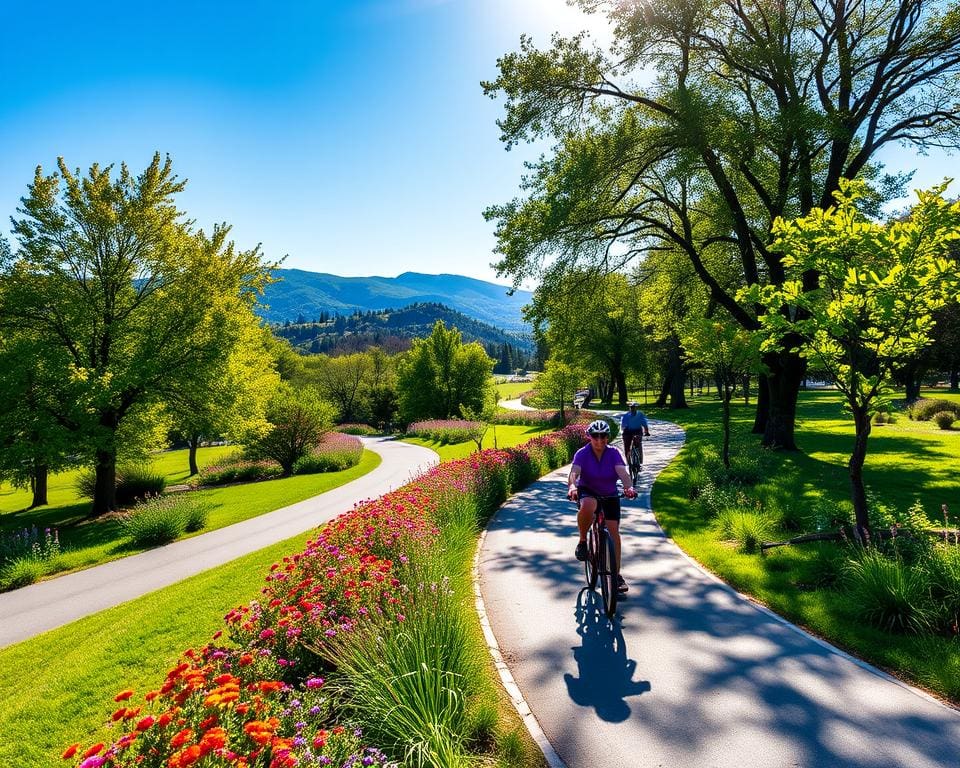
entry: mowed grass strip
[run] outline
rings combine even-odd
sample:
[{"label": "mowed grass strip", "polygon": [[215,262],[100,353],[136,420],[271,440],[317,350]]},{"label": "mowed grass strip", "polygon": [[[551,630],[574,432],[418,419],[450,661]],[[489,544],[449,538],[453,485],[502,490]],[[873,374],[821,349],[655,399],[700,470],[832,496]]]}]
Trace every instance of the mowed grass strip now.
[{"label": "mowed grass strip", "polygon": [[[338,472],[301,475],[273,480],[188,491],[193,497],[211,505],[206,527],[190,536],[198,535],[276,510],[338,487],[362,476],[377,467],[381,461],[379,455],[365,449],[359,463],[349,469]],[[86,519],[82,518],[61,531],[60,541],[65,551],[50,563],[51,573],[61,573],[93,566],[142,551],[146,548],[131,545],[125,537],[119,520],[115,518],[99,519]],[[69,513],[68,508],[43,508],[37,511],[42,518],[45,509],[51,515]],[[55,527],[56,524],[37,522],[39,527]],[[86,510],[89,505],[85,503],[81,505]]]},{"label": "mowed grass strip", "polygon": [[[722,540],[714,524],[688,496],[687,471],[703,448],[718,448],[721,438],[719,403],[711,399],[697,399],[689,410],[655,411],[652,416],[676,422],[687,430],[687,441],[679,457],[656,479],[651,504],[659,522],[682,549],[737,589],[749,595],[794,622],[858,656],[956,702],[960,702],[960,641],[955,637],[920,637],[887,633],[863,624],[850,598],[836,582],[837,564],[849,557],[849,551],[839,543],[806,544],[776,548],[763,556],[738,552],[733,544]],[[853,428],[843,412],[840,395],[832,391],[802,392],[798,409],[797,441],[801,452],[769,452],[767,477],[749,491],[768,509],[804,514],[818,505],[830,511],[849,504],[850,495],[846,464],[853,441]],[[919,498],[933,524],[944,524],[938,513],[943,502],[953,502],[952,513],[960,512],[960,431],[945,432],[929,422],[911,422],[902,413],[894,424],[874,426],[863,475],[873,496],[887,505],[903,511]],[[740,445],[757,443],[760,437],[750,434],[755,408],[741,403],[734,405],[733,430]],[[770,539],[787,538],[801,531],[772,530]]]}]

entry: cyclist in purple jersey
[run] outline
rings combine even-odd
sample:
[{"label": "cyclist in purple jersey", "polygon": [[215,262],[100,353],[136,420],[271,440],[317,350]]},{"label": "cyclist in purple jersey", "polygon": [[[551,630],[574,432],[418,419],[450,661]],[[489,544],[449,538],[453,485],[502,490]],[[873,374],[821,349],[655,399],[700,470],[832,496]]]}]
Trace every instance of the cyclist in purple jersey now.
[{"label": "cyclist in purple jersey", "polygon": [[[634,488],[623,457],[617,449],[608,445],[610,434],[609,424],[601,419],[591,423],[587,430],[591,442],[575,453],[568,480],[568,498],[579,502],[578,518],[579,540],[575,552],[576,559],[583,561],[587,555],[586,538],[595,516],[598,504],[602,505],[605,520],[614,542],[618,566],[620,562],[621,545],[619,532],[620,504],[617,492],[617,478],[621,480],[626,498],[635,498],[637,494]],[[618,592],[625,593],[628,588],[622,576],[619,576]]]}]

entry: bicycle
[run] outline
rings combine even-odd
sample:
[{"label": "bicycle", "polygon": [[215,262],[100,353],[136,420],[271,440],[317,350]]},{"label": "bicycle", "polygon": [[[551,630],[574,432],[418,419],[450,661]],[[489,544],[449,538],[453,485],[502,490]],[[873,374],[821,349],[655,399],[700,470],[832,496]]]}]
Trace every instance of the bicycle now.
[{"label": "bicycle", "polygon": [[643,461],[642,446],[641,438],[638,433],[632,440],[629,461],[629,467],[632,483],[636,486],[642,470]]},{"label": "bicycle", "polygon": [[619,496],[597,497],[597,510],[587,536],[587,557],[583,562],[587,588],[594,591],[599,580],[604,610],[607,617],[612,620],[615,615],[618,597],[618,580],[619,572],[613,539],[606,527],[603,511],[603,501],[608,498],[617,498]]}]

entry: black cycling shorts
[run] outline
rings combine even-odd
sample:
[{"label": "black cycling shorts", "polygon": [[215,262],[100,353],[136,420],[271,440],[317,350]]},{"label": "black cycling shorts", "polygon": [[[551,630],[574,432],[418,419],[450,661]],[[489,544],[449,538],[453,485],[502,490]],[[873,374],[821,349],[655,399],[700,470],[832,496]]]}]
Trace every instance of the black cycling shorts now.
[{"label": "black cycling shorts", "polygon": [[617,521],[621,520],[621,508],[619,495],[606,496],[601,494],[596,493],[587,488],[579,487],[578,494],[580,498],[587,496],[594,498],[598,500],[598,505],[602,508],[604,516],[606,520]]}]

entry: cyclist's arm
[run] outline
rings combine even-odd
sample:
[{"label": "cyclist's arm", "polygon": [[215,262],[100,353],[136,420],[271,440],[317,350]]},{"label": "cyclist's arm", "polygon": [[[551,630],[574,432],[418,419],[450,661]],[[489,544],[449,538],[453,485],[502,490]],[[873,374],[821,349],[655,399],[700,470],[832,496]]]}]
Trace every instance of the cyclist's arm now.
[{"label": "cyclist's arm", "polygon": [[577,484],[581,470],[579,465],[572,464],[568,478],[568,490],[567,497],[573,500],[576,500],[578,495]]},{"label": "cyclist's arm", "polygon": [[648,422],[645,415],[641,414],[641,419],[643,431],[646,437],[650,435]]},{"label": "cyclist's arm", "polygon": [[616,472],[622,483],[624,490],[624,494],[629,498],[633,498],[637,495],[635,489],[633,488],[631,476],[626,466],[622,464],[617,464],[615,467]]}]

